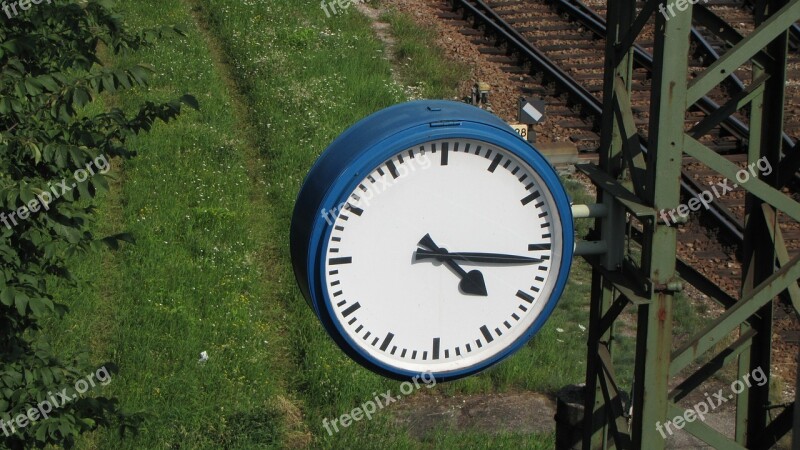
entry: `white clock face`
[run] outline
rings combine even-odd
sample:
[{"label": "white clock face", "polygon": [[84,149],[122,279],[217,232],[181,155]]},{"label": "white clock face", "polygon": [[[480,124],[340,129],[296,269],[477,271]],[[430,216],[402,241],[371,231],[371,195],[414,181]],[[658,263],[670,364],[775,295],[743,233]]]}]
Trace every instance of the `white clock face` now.
[{"label": "white clock face", "polygon": [[345,207],[332,216],[333,229],[327,245],[325,279],[333,317],[354,344],[383,364],[411,372],[447,372],[467,368],[497,355],[526,333],[545,306],[557,280],[562,253],[561,221],[552,195],[533,169],[507,151],[487,143],[465,139],[435,140],[397,154],[367,175],[349,197]]}]

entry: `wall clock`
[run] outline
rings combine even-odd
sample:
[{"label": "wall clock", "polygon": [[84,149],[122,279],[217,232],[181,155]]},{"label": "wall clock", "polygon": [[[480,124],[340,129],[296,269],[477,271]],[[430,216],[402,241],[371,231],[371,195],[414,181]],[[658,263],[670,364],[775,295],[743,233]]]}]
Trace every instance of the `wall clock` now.
[{"label": "wall clock", "polygon": [[518,350],[542,327],[554,308],[565,285],[574,249],[573,224],[569,200],[554,170],[540,153],[493,114],[465,104],[445,101],[416,101],[390,107],[363,119],[336,139],[313,165],[299,193],[291,225],[291,251],[294,270],[300,289],[328,333],[342,350],[365,367],[392,378],[405,379],[429,371],[440,381],[459,378],[481,371]]}]

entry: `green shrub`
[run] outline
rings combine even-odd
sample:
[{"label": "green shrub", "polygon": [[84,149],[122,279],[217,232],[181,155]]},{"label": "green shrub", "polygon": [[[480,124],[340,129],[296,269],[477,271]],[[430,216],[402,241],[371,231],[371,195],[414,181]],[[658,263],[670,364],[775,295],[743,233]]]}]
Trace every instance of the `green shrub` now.
[{"label": "green shrub", "polygon": [[[107,1],[91,0],[77,4],[58,0],[31,4],[11,17],[0,15],[0,419],[5,426],[0,432],[0,446],[15,449],[58,445],[70,448],[78,434],[101,426],[118,425],[121,431],[135,429],[141,416],[123,413],[113,398],[76,395],[74,388],[69,388],[70,401],[58,401],[49,417],[9,424],[85,376],[96,371],[77,355],[55,355],[38,331],[40,321],[51,314],[61,318],[68,310],[51,294],[58,283],[73,282],[65,260],[78,252],[95,251],[102,243],[116,249],[121,241],[133,240],[126,234],[97,238],[88,231],[93,212],[91,200],[107,188],[111,159],[133,157],[125,143],[128,137],[150,130],[156,120],[168,121],[179,115],[183,104],[197,108],[195,99],[188,95],[165,104],[145,103],[138,111],[126,112],[117,109],[101,112],[92,103],[100,94],[145,85],[151,69],[138,65],[116,70],[105,68],[97,54],[102,50],[115,54],[149,46],[166,33],[175,33],[177,29],[165,28],[134,34],[127,32],[120,17],[113,14]],[[109,362],[105,367],[114,373],[116,367]]]}]

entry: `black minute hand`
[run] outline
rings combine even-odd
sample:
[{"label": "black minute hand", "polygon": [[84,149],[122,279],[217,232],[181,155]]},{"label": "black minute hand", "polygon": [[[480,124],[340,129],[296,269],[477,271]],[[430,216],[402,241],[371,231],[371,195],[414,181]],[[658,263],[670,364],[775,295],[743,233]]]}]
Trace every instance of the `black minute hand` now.
[{"label": "black minute hand", "polygon": [[520,264],[533,264],[542,262],[542,259],[522,256],[493,253],[459,252],[444,252],[432,250],[417,249],[415,255],[415,261],[420,261],[430,259],[435,259],[441,261],[449,260],[476,263]]}]

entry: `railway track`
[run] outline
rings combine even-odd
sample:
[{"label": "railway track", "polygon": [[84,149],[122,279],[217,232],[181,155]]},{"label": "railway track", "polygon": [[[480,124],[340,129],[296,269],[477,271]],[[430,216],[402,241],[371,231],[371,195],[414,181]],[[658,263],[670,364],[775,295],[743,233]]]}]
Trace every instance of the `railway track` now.
[{"label": "railway track", "polygon": [[[458,26],[489,60],[517,79],[520,95],[543,98],[547,103],[548,126],[558,130],[559,134],[575,143],[582,155],[594,154],[600,145],[599,124],[602,108],[605,31],[605,0],[594,0],[588,5],[576,0],[450,0],[442,5],[441,18]],[[691,274],[699,291],[711,296],[720,288],[732,298],[737,298],[741,285],[741,265],[739,258],[743,229],[745,192],[740,188],[729,193],[705,213],[691,217],[689,222],[679,227],[679,267],[685,279]],[[749,33],[754,27],[753,14],[740,5],[734,12],[731,0],[710,0],[705,13],[724,23],[737,22],[722,36],[711,33],[708,26],[697,26],[692,32],[694,52],[689,62],[691,74],[699,74],[735,41],[734,33]],[[647,132],[652,61],[653,35],[651,22],[637,41],[631,98],[636,126],[639,130],[643,149]],[[748,126],[748,111],[740,111],[733,117],[701,138],[702,142],[734,162],[744,165]],[[745,67],[730,77],[727,82],[694,105],[685,118],[687,131],[740,90],[750,77],[750,71]],[[685,161],[682,185],[684,196],[689,199],[722,179],[699,163]],[[800,84],[787,86],[785,149],[792,146],[800,128]],[[791,255],[800,252],[800,227],[795,222],[781,220],[781,228]],[[800,333],[793,311],[786,308],[775,315],[779,320],[788,319],[791,324],[777,327],[779,334],[788,333],[786,339],[795,343]],[[800,52],[793,51],[787,69],[789,79],[800,81]],[[796,199],[799,195],[786,190]],[[792,38],[796,47],[800,40]]]},{"label": "railway track", "polygon": [[[602,112],[603,59],[596,56],[604,50],[605,23],[603,18],[592,8],[575,0],[528,1],[522,0],[452,0],[451,5],[473,19],[472,26],[483,24],[485,33],[476,35],[473,41],[494,61],[504,66],[505,71],[521,75],[521,92],[548,99],[550,124],[555,124],[585,153],[591,153],[599,147],[598,120]],[[642,40],[636,46],[632,100],[636,123],[644,140],[648,120],[649,80],[652,63],[652,29],[645,28]],[[726,235],[724,240],[737,246],[743,235],[744,192],[740,189],[710,208],[709,212],[717,226]],[[747,137],[748,129],[744,115],[732,118],[700,139],[710,147],[734,160],[741,162],[735,155],[742,153]],[[741,72],[729,78],[732,87],[719,89],[699,101],[685,119],[687,130],[728,99],[729,91],[741,90]],[[693,30],[693,37],[699,49],[690,63],[693,72],[698,73],[715,60],[723,49],[724,42],[710,43],[698,30]],[[712,175],[698,164],[686,166],[683,178],[683,188],[687,196],[695,196],[704,189]],[[795,230],[787,229],[791,241],[800,237]],[[795,144],[793,139],[785,134],[784,140],[787,147]],[[595,6],[603,12],[605,6]],[[457,13],[450,18],[459,19]]]}]

